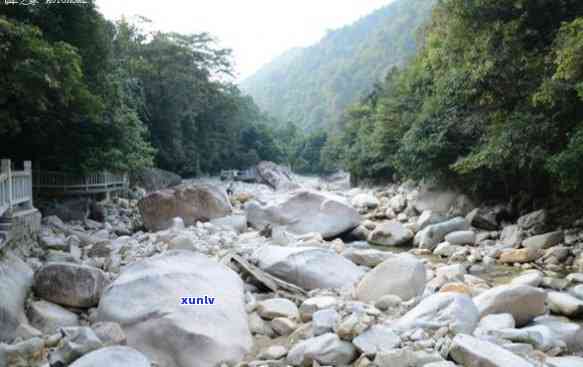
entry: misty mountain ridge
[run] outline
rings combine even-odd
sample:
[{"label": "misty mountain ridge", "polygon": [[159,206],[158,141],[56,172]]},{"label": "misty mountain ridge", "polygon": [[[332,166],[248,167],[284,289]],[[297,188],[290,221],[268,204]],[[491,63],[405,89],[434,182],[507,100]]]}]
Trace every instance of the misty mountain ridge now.
[{"label": "misty mountain ridge", "polygon": [[356,102],[370,91],[375,83],[381,80],[392,67],[402,65],[415,54],[417,29],[430,17],[435,0],[398,0],[349,25],[329,32],[315,45],[303,48],[294,48],[287,51],[246,79],[241,84],[242,90],[252,96],[261,108],[281,121],[295,123],[307,130],[313,130],[325,127],[338,120],[345,109],[351,104]]}]

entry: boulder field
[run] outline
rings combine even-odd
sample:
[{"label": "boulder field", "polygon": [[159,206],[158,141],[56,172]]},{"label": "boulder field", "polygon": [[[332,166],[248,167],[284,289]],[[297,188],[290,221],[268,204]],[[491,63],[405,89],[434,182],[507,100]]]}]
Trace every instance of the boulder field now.
[{"label": "boulder field", "polygon": [[458,192],[411,183],[349,189],[343,175],[323,180],[296,176],[282,168],[265,162],[254,168],[260,183],[200,179],[147,194],[135,187],[129,197],[98,203],[104,218],[100,223],[84,217],[64,221],[55,216],[45,217],[37,241],[25,252],[6,247],[0,255],[0,367],[61,366],[84,367],[338,366],[371,367],[583,367],[583,326],[583,231],[580,224],[554,226],[550,213],[540,209],[511,219],[501,213],[505,205],[477,206]]}]

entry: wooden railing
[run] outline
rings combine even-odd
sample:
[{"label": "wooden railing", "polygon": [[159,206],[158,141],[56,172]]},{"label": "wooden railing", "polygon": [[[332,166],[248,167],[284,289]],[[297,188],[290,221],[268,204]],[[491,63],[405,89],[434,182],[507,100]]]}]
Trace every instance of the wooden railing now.
[{"label": "wooden railing", "polygon": [[24,162],[24,171],[13,171],[10,159],[2,159],[0,169],[0,216],[4,215],[6,212],[19,205],[25,204],[30,208],[32,208],[33,195],[32,192],[32,177],[31,162],[29,161]]},{"label": "wooden railing", "polygon": [[34,189],[40,191],[48,191],[59,192],[65,194],[86,194],[107,193],[117,191],[127,190],[129,186],[129,179],[127,174],[115,174],[106,172],[90,175],[82,176],[59,172],[51,171],[38,171],[34,170],[33,175],[34,180],[33,183]]}]

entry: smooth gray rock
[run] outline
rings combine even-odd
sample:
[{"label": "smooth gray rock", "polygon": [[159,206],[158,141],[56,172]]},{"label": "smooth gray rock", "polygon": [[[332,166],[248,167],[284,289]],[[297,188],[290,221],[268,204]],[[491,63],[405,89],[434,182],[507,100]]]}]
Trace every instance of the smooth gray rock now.
[{"label": "smooth gray rock", "polygon": [[480,313],[470,297],[459,293],[455,293],[445,292],[432,295],[425,299],[418,305],[403,316],[391,325],[400,330],[407,330],[419,327],[424,328],[438,329],[442,327],[449,327],[456,333],[462,333],[469,334],[473,333],[477,326],[480,319]]},{"label": "smooth gray rock", "polygon": [[547,343],[550,347],[555,346],[558,340],[565,344],[570,353],[583,352],[583,327],[576,323],[572,322],[568,319],[563,317],[549,316],[542,316],[536,318],[530,325],[522,329],[529,330],[539,331],[547,341]]},{"label": "smooth gray rock", "polygon": [[61,327],[79,326],[79,319],[78,315],[58,305],[44,301],[37,301],[32,303],[31,303],[28,309],[28,319],[33,326],[45,334],[54,334]]},{"label": "smooth gray rock", "polygon": [[275,298],[273,299],[269,299],[258,303],[257,307],[257,311],[260,316],[265,319],[271,320],[275,318],[282,317],[293,319],[299,319],[299,312],[298,308],[294,303],[287,299],[283,298]]},{"label": "smooth gray rock", "polygon": [[372,249],[356,249],[350,248],[345,251],[342,255],[357,265],[360,265],[370,267],[374,267],[378,265],[387,259],[395,255],[388,252]]},{"label": "smooth gray rock", "polygon": [[536,287],[540,286],[543,280],[544,274],[540,271],[536,270],[532,270],[520,274],[517,278],[512,279],[511,284],[516,285],[525,285],[529,286]]},{"label": "smooth gray rock", "polygon": [[440,223],[446,221],[447,219],[444,214],[437,213],[430,210],[425,210],[418,218],[416,223],[418,232],[430,225]]},{"label": "smooth gray rock", "polygon": [[464,247],[462,246],[457,245],[453,245],[447,242],[442,242],[437,246],[433,252],[434,255],[438,256],[447,257],[451,257],[457,252],[464,249]]},{"label": "smooth gray rock", "polygon": [[543,234],[530,237],[526,239],[522,242],[522,247],[526,248],[538,250],[546,249],[559,244],[564,241],[564,235],[563,231],[556,231],[552,232]]},{"label": "smooth gray rock", "polygon": [[249,223],[256,228],[262,228],[268,225],[273,227],[282,226],[287,231],[294,234],[320,233],[325,238],[331,238],[356,228],[362,221],[357,211],[342,198],[336,195],[308,190],[300,190],[291,194],[282,196],[278,202],[263,206],[253,200],[245,205],[245,209]]},{"label": "smooth gray rock", "polygon": [[583,367],[583,358],[576,356],[567,356],[563,357],[554,357],[546,358],[545,361],[548,367]]},{"label": "smooth gray rock", "polygon": [[307,322],[312,320],[313,314],[318,311],[325,309],[332,308],[339,302],[336,298],[329,296],[319,296],[306,299],[301,305],[299,310],[302,321]]},{"label": "smooth gray rock", "polygon": [[374,360],[374,365],[380,367],[425,367],[433,363],[444,362],[443,358],[436,352],[429,352],[422,350],[415,351],[408,348],[400,348],[398,349],[386,350],[378,353]]},{"label": "smooth gray rock", "polygon": [[[203,255],[187,251],[172,251],[127,266],[113,284],[108,287],[104,293],[98,308],[98,321],[112,321],[120,324],[127,336],[127,344],[141,351],[153,360],[166,367],[214,366],[220,362],[239,362],[251,347],[251,337],[244,300],[243,283],[238,275],[228,268]],[[182,305],[181,297],[205,297],[215,298],[213,304]]]},{"label": "smooth gray rock", "polygon": [[278,335],[285,336],[289,335],[298,328],[296,322],[290,319],[283,317],[279,317],[271,320],[271,327]]},{"label": "smooth gray rock", "polygon": [[313,314],[312,319],[312,324],[313,332],[314,336],[319,336],[327,333],[332,332],[335,325],[339,318],[337,311],[333,309],[326,309],[317,311]]},{"label": "smooth gray rock", "polygon": [[268,322],[262,319],[256,312],[251,312],[248,317],[248,322],[251,333],[256,334],[274,337],[274,331]]},{"label": "smooth gray rock", "polygon": [[457,231],[449,233],[445,237],[445,241],[453,245],[474,245],[476,241],[476,233],[470,230],[465,231]]},{"label": "smooth gray rock", "polygon": [[410,244],[410,243],[414,236],[413,232],[405,227],[401,223],[394,221],[379,224],[370,234],[368,238],[368,242],[381,246],[400,246]]},{"label": "smooth gray rock", "polygon": [[151,367],[151,364],[147,357],[133,348],[121,346],[113,346],[111,347],[106,347],[90,353],[80,358],[70,365],[70,367]]},{"label": "smooth gray rock", "polygon": [[425,249],[434,250],[436,246],[444,240],[446,235],[453,232],[458,231],[467,230],[468,225],[465,219],[461,217],[457,217],[441,223],[431,225],[416,234],[414,240],[414,244],[419,247]]},{"label": "smooth gray rock", "polygon": [[25,319],[24,310],[24,305],[27,294],[32,284],[33,278],[33,270],[25,263],[12,253],[6,252],[0,259],[0,342],[10,342],[16,337],[15,333],[21,321]]},{"label": "smooth gray rock", "polygon": [[352,342],[361,353],[371,356],[375,355],[379,352],[395,348],[400,345],[401,339],[395,331],[389,327],[377,324],[373,326],[355,338],[354,338]]},{"label": "smooth gray rock", "polygon": [[388,294],[396,295],[405,301],[418,296],[422,295],[425,287],[426,279],[426,272],[424,264],[415,256],[408,254],[403,254],[388,259],[366,274],[357,286],[357,298],[362,301],[367,302],[373,302]]},{"label": "smooth gray rock", "polygon": [[532,364],[515,354],[495,344],[464,334],[459,334],[453,339],[451,349],[449,353],[450,357],[456,362],[465,367],[534,367]]},{"label": "smooth gray rock", "polygon": [[579,284],[569,289],[569,293],[575,297],[581,300],[583,300],[583,284]]},{"label": "smooth gray rock", "polygon": [[277,360],[282,358],[286,356],[287,352],[287,348],[283,346],[279,345],[274,345],[276,346],[271,346],[264,350],[259,354],[257,358],[261,360]]},{"label": "smooth gray rock", "polygon": [[474,302],[478,308],[482,317],[492,314],[509,313],[514,317],[517,326],[523,326],[536,317],[545,313],[545,302],[547,297],[544,291],[540,289],[528,286],[520,285],[504,285],[493,288],[482,293],[474,298]]},{"label": "smooth gray rock", "polygon": [[317,362],[322,365],[339,366],[346,366],[353,362],[357,356],[356,348],[351,343],[340,340],[336,334],[328,333],[323,335],[302,341],[292,347],[288,353],[287,358],[287,362],[294,366],[303,366],[305,367],[312,366],[313,362]]},{"label": "smooth gray rock", "polygon": [[567,293],[559,292],[549,292],[547,295],[547,302],[551,311],[556,314],[563,315],[569,317],[580,317],[583,313],[583,301]]},{"label": "smooth gray rock", "polygon": [[44,299],[60,305],[73,307],[88,308],[96,306],[98,303],[106,283],[105,275],[101,270],[88,266],[69,263],[49,263],[37,271],[34,276],[33,289],[36,295]]},{"label": "smooth gray rock", "polygon": [[296,247],[264,246],[254,254],[258,260],[258,264],[261,269],[277,277],[308,290],[316,289],[337,288],[349,287],[356,283],[363,273],[363,270],[345,258],[328,249],[309,247]]},{"label": "smooth gray rock", "polygon": [[256,171],[260,182],[262,182],[272,187],[273,189],[283,191],[292,190],[300,188],[300,185],[293,181],[291,172],[286,168],[269,161],[262,161],[257,164]]},{"label": "smooth gray rock", "polygon": [[516,325],[516,322],[511,314],[493,314],[485,316],[481,319],[475,332],[475,336],[480,336],[488,334],[490,331],[504,329],[514,329]]}]

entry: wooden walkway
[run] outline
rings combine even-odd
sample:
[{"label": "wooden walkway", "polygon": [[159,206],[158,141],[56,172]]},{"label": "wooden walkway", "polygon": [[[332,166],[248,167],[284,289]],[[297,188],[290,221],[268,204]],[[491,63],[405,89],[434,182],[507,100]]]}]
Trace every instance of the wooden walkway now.
[{"label": "wooden walkway", "polygon": [[33,187],[36,193],[42,192],[66,195],[77,195],[108,194],[113,192],[129,190],[129,179],[127,174],[114,174],[107,172],[84,176],[74,175],[60,172],[48,171],[33,171]]},{"label": "wooden walkway", "polygon": [[12,162],[8,159],[2,159],[0,169],[0,218],[13,209],[33,209],[33,189],[35,194],[78,195],[109,194],[113,192],[126,191],[129,187],[129,178],[127,174],[115,174],[107,172],[84,176],[74,175],[60,172],[48,171],[33,171],[31,161],[24,162],[22,171],[12,170]]}]

